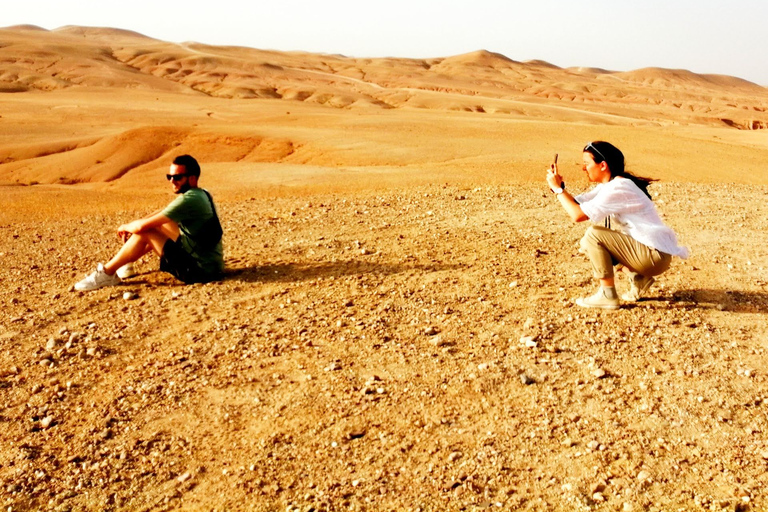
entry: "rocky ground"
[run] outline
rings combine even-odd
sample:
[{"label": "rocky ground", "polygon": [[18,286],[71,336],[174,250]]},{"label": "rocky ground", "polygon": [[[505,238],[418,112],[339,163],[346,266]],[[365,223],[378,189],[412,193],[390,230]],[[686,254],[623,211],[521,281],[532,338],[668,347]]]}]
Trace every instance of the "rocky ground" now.
[{"label": "rocky ground", "polygon": [[107,205],[98,192],[69,187],[2,187],[0,227],[0,503],[4,510],[606,510],[763,510],[768,508],[768,328],[768,243],[765,187],[663,184],[651,188],[661,212],[694,255],[662,276],[648,298],[613,312],[580,309],[572,300],[593,290],[586,259],[576,249],[585,225],[572,225],[548,192],[537,186],[459,188],[450,186],[286,198],[217,195],[226,234],[228,276],[220,283],[185,286],[156,271],[156,260],[139,264],[140,274],[117,287],[85,293],[74,292],[70,286],[116,250],[115,226],[166,203],[168,196],[152,195],[140,202],[118,195]]}]

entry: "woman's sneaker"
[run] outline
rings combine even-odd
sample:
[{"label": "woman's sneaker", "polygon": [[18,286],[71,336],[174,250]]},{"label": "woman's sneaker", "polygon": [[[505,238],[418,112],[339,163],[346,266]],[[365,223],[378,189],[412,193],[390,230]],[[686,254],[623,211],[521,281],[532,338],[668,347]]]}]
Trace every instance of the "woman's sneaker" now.
[{"label": "woman's sneaker", "polygon": [[104,270],[103,264],[99,263],[95,272],[89,275],[84,279],[74,285],[75,290],[80,291],[85,291],[94,290],[106,286],[114,286],[121,283],[120,278],[116,275],[108,275]]},{"label": "woman's sneaker", "polygon": [[594,295],[576,300],[576,304],[581,307],[607,309],[614,310],[620,308],[620,300],[616,297],[611,298],[607,296],[604,289],[600,288]]},{"label": "woman's sneaker", "polygon": [[647,277],[639,274],[635,274],[630,277],[630,290],[626,292],[622,295],[622,300],[630,302],[636,302],[651,286],[655,280],[653,277]]},{"label": "woman's sneaker", "polygon": [[119,268],[115,274],[121,279],[126,279],[135,276],[136,274],[133,263],[127,263]]}]

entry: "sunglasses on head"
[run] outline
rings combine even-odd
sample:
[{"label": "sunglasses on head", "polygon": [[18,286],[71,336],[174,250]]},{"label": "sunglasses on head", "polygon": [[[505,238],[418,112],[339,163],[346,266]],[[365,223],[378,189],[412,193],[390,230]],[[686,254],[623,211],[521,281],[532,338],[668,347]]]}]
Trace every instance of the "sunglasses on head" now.
[{"label": "sunglasses on head", "polygon": [[592,142],[590,142],[584,147],[583,151],[586,152],[590,149],[594,151],[597,155],[601,157],[603,161],[607,160],[605,156],[594,146]]},{"label": "sunglasses on head", "polygon": [[189,175],[185,173],[181,173],[179,174],[166,174],[166,177],[168,181],[172,181],[177,182],[182,180],[183,178],[188,176]]}]

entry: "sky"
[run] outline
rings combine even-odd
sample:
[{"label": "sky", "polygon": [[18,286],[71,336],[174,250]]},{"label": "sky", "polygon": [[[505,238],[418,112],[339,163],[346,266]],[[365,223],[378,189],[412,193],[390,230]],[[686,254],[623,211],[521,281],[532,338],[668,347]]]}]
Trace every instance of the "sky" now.
[{"label": "sky", "polygon": [[471,1],[437,0],[291,0],[259,0],[248,2],[224,0],[133,0],[129,2],[110,0],[18,0],[6,3],[0,11],[0,27],[29,23],[48,29],[71,25],[123,28],[169,42],[197,42],[216,45],[235,45],[264,49],[339,54],[355,57],[397,57],[420,58],[446,57],[482,49],[499,53],[518,61],[540,59],[562,67],[593,67],[623,72],[650,66],[736,76],[768,87],[768,0],[587,0],[577,1],[533,0],[477,0]]}]

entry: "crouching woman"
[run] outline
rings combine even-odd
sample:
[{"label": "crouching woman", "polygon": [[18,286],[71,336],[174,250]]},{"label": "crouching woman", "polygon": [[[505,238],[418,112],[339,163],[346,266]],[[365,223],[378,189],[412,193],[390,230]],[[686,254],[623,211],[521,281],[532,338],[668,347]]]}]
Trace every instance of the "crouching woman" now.
[{"label": "crouching woman", "polygon": [[590,182],[598,184],[586,193],[575,196],[564,190],[563,179],[559,174],[556,163],[551,165],[546,178],[548,184],[565,210],[574,222],[591,221],[592,225],[587,230],[580,243],[581,249],[588,257],[592,265],[593,275],[599,282],[599,289],[594,295],[577,299],[576,304],[583,307],[607,309],[619,309],[620,301],[615,288],[614,267],[622,268],[629,278],[630,290],[621,296],[624,301],[637,301],[653,284],[654,278],[668,269],[673,256],[688,258],[688,249],[679,246],[675,232],[663,223],[651,199],[648,188],[653,179],[635,176],[625,170],[623,153],[609,142],[597,141],[586,145],[583,150],[583,168]]}]

